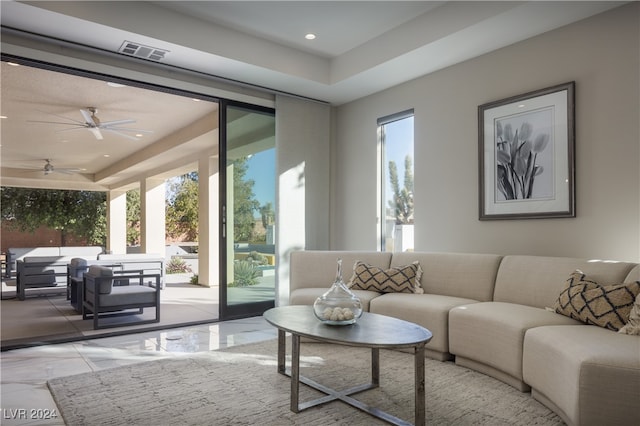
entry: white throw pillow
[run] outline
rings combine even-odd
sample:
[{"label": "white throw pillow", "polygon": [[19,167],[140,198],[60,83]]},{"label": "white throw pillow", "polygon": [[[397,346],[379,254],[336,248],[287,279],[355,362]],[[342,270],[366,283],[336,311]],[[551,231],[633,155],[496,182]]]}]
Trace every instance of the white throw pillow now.
[{"label": "white throw pillow", "polygon": [[634,335],[640,335],[640,293],[636,298],[633,306],[630,312],[629,320],[619,331],[619,333]]}]

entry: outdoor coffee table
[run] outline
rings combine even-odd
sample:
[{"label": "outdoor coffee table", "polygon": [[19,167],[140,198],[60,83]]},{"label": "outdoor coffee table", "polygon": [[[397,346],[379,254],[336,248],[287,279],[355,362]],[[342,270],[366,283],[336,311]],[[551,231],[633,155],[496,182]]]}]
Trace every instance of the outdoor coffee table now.
[{"label": "outdoor coffee table", "polygon": [[[415,384],[415,425],[425,425],[425,386],[424,345],[432,339],[432,333],[419,325],[391,317],[365,312],[355,324],[340,326],[324,324],[315,317],[311,306],[296,306],[275,307],[263,313],[265,320],[278,329],[278,372],[291,377],[291,410],[296,413],[306,409],[338,399],[350,405],[395,425],[406,425],[410,423],[355,399],[350,396],[379,386],[379,349],[390,349],[413,348],[414,352]],[[300,337],[306,337],[323,342],[350,346],[371,348],[371,383],[359,385],[343,391],[337,391],[300,375]],[[301,382],[327,395],[309,402],[299,403],[299,382]],[[292,352],[290,373],[286,368],[285,362],[286,342],[286,331],[292,334]]]}]

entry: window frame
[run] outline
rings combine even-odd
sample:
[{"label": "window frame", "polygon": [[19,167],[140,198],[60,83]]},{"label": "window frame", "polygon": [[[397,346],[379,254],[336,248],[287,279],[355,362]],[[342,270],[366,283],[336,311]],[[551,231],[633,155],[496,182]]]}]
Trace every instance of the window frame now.
[{"label": "window frame", "polygon": [[[378,162],[377,171],[377,207],[378,211],[377,216],[377,236],[378,246],[377,251],[386,252],[386,200],[386,179],[389,177],[385,174],[386,154],[386,138],[384,126],[394,122],[406,119],[411,117],[415,119],[415,113],[413,108],[381,117],[377,119],[377,140],[378,138],[377,151]],[[415,135],[414,137],[414,158],[415,156]],[[414,133],[415,131],[415,120],[414,122]]]}]

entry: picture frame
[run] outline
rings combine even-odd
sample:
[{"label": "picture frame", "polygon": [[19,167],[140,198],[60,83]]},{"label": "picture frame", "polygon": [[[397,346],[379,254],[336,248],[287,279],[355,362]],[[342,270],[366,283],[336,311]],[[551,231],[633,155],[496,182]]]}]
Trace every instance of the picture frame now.
[{"label": "picture frame", "polygon": [[575,81],[566,83],[483,104],[478,107],[479,143],[479,220],[561,218],[575,217]]}]

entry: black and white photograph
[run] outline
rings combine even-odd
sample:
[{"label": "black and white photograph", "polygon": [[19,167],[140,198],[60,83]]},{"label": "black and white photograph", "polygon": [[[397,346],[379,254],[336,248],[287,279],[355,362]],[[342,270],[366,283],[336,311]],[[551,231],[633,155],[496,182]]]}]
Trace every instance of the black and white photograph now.
[{"label": "black and white photograph", "polygon": [[479,106],[479,121],[480,219],[518,219],[556,217],[575,217],[574,182],[574,81]]}]

